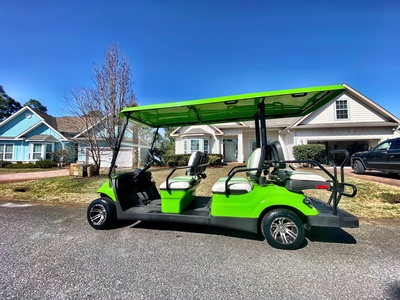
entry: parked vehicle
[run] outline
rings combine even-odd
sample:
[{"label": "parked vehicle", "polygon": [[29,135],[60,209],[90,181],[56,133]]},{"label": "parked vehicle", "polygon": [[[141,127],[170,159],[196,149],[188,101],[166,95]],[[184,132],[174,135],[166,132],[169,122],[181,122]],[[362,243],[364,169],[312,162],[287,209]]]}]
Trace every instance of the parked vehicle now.
[{"label": "parked vehicle", "polygon": [[[287,168],[288,164],[300,162],[285,160],[280,143],[275,141],[268,145],[267,140],[266,119],[304,116],[324,105],[342,93],[345,88],[340,85],[258,93],[126,108],[119,114],[126,120],[123,131],[130,122],[155,128],[156,133],[145,166],[131,172],[115,175],[113,171],[121,142],[117,146],[111,164],[108,181],[97,191],[101,196],[90,204],[87,211],[88,222],[95,229],[109,229],[116,220],[132,220],[185,223],[224,227],[263,234],[270,246],[282,249],[296,249],[304,242],[305,230],[310,230],[313,226],[334,227],[358,227],[359,221],[356,217],[337,207],[343,196],[354,197],[358,191],[355,186],[344,182],[343,168],[350,155],[344,150],[337,150],[329,153],[329,159],[334,167],[333,175],[316,161],[307,161],[308,164],[315,164],[325,173],[328,180],[317,174],[294,171]],[[207,168],[207,153],[197,151],[192,154],[187,166],[173,168],[163,183],[157,188],[148,169],[155,163],[163,166],[163,160],[155,144],[158,128],[166,127],[246,121],[255,120],[255,135],[257,148],[247,160],[247,165],[232,168],[226,176],[218,179],[212,187],[212,196],[203,196],[195,194],[195,190],[206,176]],[[327,203],[314,197],[304,196],[303,189],[325,189],[332,193]],[[338,167],[334,162],[336,153],[345,158]],[[174,176],[175,172],[182,168],[186,169],[186,176]]]},{"label": "parked vehicle", "polygon": [[384,141],[368,151],[358,152],[352,155],[351,160],[351,164],[352,168],[356,174],[363,174],[367,170],[375,170],[392,174],[400,174],[400,138],[395,138]]}]

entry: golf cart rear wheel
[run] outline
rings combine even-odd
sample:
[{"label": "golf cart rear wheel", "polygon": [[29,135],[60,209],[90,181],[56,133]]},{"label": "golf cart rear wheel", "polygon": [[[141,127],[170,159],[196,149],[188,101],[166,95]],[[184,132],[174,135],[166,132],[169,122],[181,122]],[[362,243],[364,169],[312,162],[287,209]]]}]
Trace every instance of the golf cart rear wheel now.
[{"label": "golf cart rear wheel", "polygon": [[285,209],[276,209],[267,213],[263,218],[261,222],[261,230],[268,244],[275,248],[288,250],[297,248],[303,243],[305,236],[305,232],[303,224],[300,218],[293,212],[289,210]]},{"label": "golf cart rear wheel", "polygon": [[110,228],[113,224],[115,220],[115,204],[111,199],[107,198],[100,198],[91,202],[87,210],[87,219],[89,223],[93,228],[101,230]]}]

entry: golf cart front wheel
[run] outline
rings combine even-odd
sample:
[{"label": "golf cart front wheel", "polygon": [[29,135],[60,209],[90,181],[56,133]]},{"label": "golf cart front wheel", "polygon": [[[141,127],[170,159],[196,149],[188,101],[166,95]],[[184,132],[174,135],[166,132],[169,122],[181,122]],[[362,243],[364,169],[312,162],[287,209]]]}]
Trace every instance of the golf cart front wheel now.
[{"label": "golf cart front wheel", "polygon": [[93,228],[101,230],[110,228],[113,224],[115,220],[115,206],[114,202],[110,199],[106,198],[100,198],[91,202],[87,210],[87,219],[89,223]]},{"label": "golf cart front wheel", "polygon": [[303,243],[305,236],[305,232],[303,224],[300,218],[293,212],[289,210],[285,209],[276,209],[267,213],[263,218],[261,222],[261,230],[268,244],[275,248],[288,250],[297,248]]}]

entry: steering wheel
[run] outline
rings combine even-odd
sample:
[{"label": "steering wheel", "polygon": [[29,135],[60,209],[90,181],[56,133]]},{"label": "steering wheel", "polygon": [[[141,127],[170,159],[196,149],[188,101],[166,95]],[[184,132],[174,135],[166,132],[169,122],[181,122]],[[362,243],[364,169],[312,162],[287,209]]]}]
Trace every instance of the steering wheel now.
[{"label": "steering wheel", "polygon": [[149,155],[153,161],[157,163],[160,167],[161,166],[165,165],[165,161],[164,160],[161,156],[158,148],[153,148],[148,150]]}]

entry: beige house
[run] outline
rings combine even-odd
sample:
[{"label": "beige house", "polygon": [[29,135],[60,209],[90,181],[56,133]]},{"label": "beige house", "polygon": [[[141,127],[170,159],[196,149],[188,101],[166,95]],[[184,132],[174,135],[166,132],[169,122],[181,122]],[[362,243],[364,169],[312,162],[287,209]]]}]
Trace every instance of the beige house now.
[{"label": "beige house", "polygon": [[[309,115],[299,118],[286,118],[266,120],[268,142],[279,140],[283,147],[286,159],[294,159],[292,152],[293,146],[303,144],[320,143],[326,146],[327,151],[334,149],[347,149],[351,154],[357,151],[366,150],[384,140],[400,135],[400,120],[368,98],[344,83],[346,90],[332,101]],[[254,122],[239,122],[210,125],[203,125],[179,127],[170,135],[175,138],[175,154],[190,153],[197,150],[224,155],[224,161],[244,162],[255,147]]]}]

